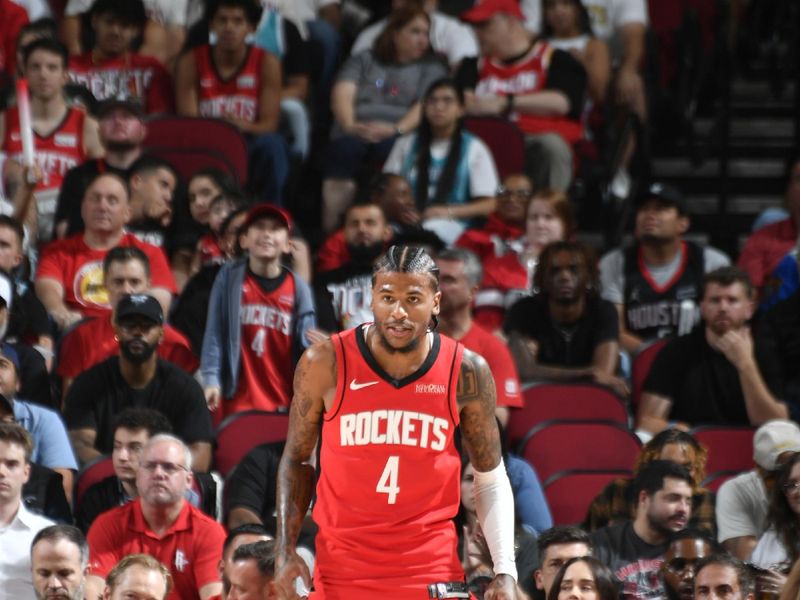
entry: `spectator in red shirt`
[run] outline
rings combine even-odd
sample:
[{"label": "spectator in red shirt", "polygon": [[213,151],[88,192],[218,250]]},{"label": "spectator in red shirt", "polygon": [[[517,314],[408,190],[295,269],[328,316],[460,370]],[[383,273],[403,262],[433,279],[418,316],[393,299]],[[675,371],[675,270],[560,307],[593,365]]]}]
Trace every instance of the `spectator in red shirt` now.
[{"label": "spectator in red shirt", "polygon": [[98,101],[113,98],[136,98],[140,100],[149,114],[174,112],[174,97],[171,77],[162,64],[155,58],[139,54],[131,50],[133,42],[142,33],[146,20],[145,8],[141,0],[97,0],[92,7],[91,25],[95,35],[95,47],[80,55],[71,57],[69,67],[72,80],[85,86]]},{"label": "spectator in red shirt", "polygon": [[[138,247],[113,247],[107,254],[103,262],[103,283],[108,293],[109,304],[112,310],[105,315],[81,322],[62,339],[60,353],[60,359],[56,373],[63,378],[62,389],[65,396],[74,378],[92,366],[118,353],[120,348],[115,338],[111,313],[123,295],[148,293],[151,283],[149,258]],[[158,348],[158,356],[191,373],[199,367],[198,359],[194,354],[186,337],[170,325],[164,324],[164,338]]]},{"label": "spectator in red shirt", "polygon": [[509,350],[501,340],[472,320],[471,309],[474,296],[482,279],[482,268],[476,256],[470,251],[457,248],[443,251],[437,255],[436,261],[440,274],[440,289],[442,294],[439,318],[439,332],[461,342],[466,348],[483,356],[488,363],[495,381],[497,397],[496,415],[505,427],[509,416],[508,407],[519,407],[523,406],[518,375]]},{"label": "spectator in red shirt", "polygon": [[162,249],[140,241],[133,235],[125,231],[124,227],[130,217],[129,197],[127,183],[116,174],[104,173],[97,176],[88,187],[80,207],[86,230],[81,234],[52,242],[43,250],[35,281],[36,293],[61,331],[86,316],[104,316],[110,308],[107,290],[103,284],[103,260],[110,249],[116,246],[136,246],[149,257],[151,269],[151,283],[150,294],[157,298],[167,313],[172,295],[177,289]]},{"label": "spectator in red shirt", "polygon": [[126,555],[136,553],[149,553],[168,567],[174,584],[167,600],[206,600],[222,591],[218,570],[225,534],[221,525],[185,501],[185,494],[192,482],[192,456],[188,447],[178,438],[165,434],[159,434],[151,438],[143,451],[136,481],[140,497],[124,506],[115,508],[99,516],[89,530],[87,538],[89,543],[91,574],[87,576],[86,597],[95,599],[104,586],[102,578],[108,576],[115,564]]},{"label": "spectator in red shirt", "polygon": [[26,10],[22,7],[10,0],[0,0],[0,31],[2,34],[0,37],[0,71],[4,71],[8,75],[14,75],[16,64],[15,60],[17,39],[23,26],[29,22],[29,18]]}]

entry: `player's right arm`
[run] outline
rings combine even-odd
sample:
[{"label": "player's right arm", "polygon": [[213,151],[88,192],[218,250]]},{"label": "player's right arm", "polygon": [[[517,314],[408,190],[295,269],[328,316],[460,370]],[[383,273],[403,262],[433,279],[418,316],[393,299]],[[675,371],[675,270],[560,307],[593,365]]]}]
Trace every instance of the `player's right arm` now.
[{"label": "player's right arm", "polygon": [[303,577],[308,588],[312,579],[305,564],[296,552],[296,544],[302,523],[310,503],[315,472],[315,449],[319,436],[326,400],[330,401],[335,393],[337,373],[335,351],[331,341],[327,340],[310,347],[302,356],[295,370],[293,399],[291,403],[289,429],[285,448],[278,468],[277,497],[276,573],[275,580],[279,600],[298,598],[294,590],[294,582],[297,576]]}]

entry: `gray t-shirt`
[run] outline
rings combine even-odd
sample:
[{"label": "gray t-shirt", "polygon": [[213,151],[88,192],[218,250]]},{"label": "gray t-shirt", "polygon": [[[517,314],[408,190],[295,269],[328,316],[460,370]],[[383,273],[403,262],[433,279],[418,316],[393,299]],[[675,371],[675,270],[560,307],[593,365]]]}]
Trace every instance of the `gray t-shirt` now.
[{"label": "gray t-shirt", "polygon": [[401,119],[416,102],[420,100],[431,83],[447,74],[445,67],[433,56],[408,64],[385,64],[378,61],[370,49],[350,57],[342,67],[338,75],[337,81],[353,81],[357,86],[355,101],[355,115],[357,121],[377,120],[393,123]]},{"label": "gray t-shirt", "polygon": [[762,479],[756,471],[751,470],[723,483],[717,494],[715,511],[718,531],[718,541],[722,543],[730,539],[747,536],[761,537],[767,526],[767,515],[769,503],[767,492]]}]

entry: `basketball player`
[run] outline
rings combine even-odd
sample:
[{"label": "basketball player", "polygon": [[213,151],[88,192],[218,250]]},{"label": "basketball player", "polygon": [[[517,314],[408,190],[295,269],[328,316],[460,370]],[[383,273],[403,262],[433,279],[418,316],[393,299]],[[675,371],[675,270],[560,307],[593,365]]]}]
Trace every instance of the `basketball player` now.
[{"label": "basketball player", "polygon": [[[276,583],[279,598],[297,599],[291,584],[298,574],[310,583],[309,575],[294,548],[310,500],[315,447],[321,436],[321,468],[313,517],[319,527],[312,599],[387,600],[421,600],[429,598],[428,586],[439,583],[438,590],[463,588],[464,575],[456,550],[456,534],[451,520],[459,505],[460,460],[452,438],[458,424],[475,471],[475,495],[479,519],[493,560],[495,576],[485,597],[490,600],[516,598],[513,532],[513,496],[501,457],[499,436],[494,416],[495,385],[485,360],[430,328],[440,310],[438,271],[432,259],[420,248],[393,246],[375,265],[372,286],[372,308],[375,320],[316,344],[303,355],[296,369],[288,439],[279,469],[277,498]],[[437,594],[432,597],[468,597]]]},{"label": "basketball player", "polygon": [[[43,175],[36,188],[36,197],[39,215],[39,239],[45,241],[51,239],[57,196],[65,175],[69,169],[81,163],[87,158],[99,158],[104,152],[99,140],[98,123],[80,108],[68,105],[62,92],[68,80],[66,48],[58,42],[50,39],[40,39],[32,42],[23,49],[25,74],[29,82],[32,127],[34,131],[35,157]],[[3,150],[17,161],[22,161],[22,145],[18,110],[13,106],[0,116],[0,138]]]}]

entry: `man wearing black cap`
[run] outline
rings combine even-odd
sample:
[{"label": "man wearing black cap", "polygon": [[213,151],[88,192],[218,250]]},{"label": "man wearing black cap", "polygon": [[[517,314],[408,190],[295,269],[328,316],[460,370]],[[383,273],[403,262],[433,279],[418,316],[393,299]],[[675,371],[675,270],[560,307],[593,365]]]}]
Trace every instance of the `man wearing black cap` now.
[{"label": "man wearing black cap", "polygon": [[125,295],[117,305],[114,324],[115,333],[120,346],[120,354],[96,365],[76,378],[65,399],[64,414],[72,443],[80,462],[84,464],[96,457],[111,452],[113,443],[112,419],[124,408],[133,407],[151,408],[162,412],[170,421],[176,434],[191,447],[196,471],[206,471],[210,465],[212,431],[210,416],[205,405],[202,389],[192,377],[174,365],[158,358],[156,349],[163,339],[163,312],[160,304],[154,297],[143,294]]},{"label": "man wearing black cap", "polygon": [[765,382],[755,360],[753,340],[747,323],[754,311],[753,288],[746,273],[735,267],[722,267],[709,273],[704,277],[700,299],[701,322],[689,333],[670,340],[657,355],[644,385],[642,399],[636,417],[636,427],[644,433],[656,434],[675,422],[690,426],[702,424],[747,425],[758,426],[771,419],[787,419],[789,414],[788,406],[774,395],[775,382]]},{"label": "man wearing black cap", "polygon": [[636,353],[646,341],[688,333],[697,322],[699,316],[697,305],[704,273],[729,264],[729,258],[712,247],[702,247],[682,239],[690,224],[685,201],[677,189],[661,183],[653,183],[642,197],[637,210],[634,234],[636,241],[632,247],[616,249],[605,255],[600,262],[602,298],[615,304],[620,317],[620,344],[623,350]]},{"label": "man wearing black cap", "polygon": [[291,220],[287,212],[273,205],[261,204],[251,209],[240,229],[240,240],[248,254],[246,258],[226,263],[217,276],[210,296],[201,357],[201,372],[207,404],[212,411],[221,408],[223,417],[236,412],[254,409],[272,411],[286,409],[291,401],[294,368],[302,353],[311,343],[306,333],[316,325],[314,304],[310,288],[304,280],[282,265],[283,256],[288,252]]},{"label": "man wearing black cap", "polygon": [[134,99],[110,99],[101,103],[97,110],[100,143],[105,151],[105,157],[89,160],[69,170],[64,179],[58,198],[55,217],[56,228],[56,237],[61,238],[83,231],[84,226],[80,208],[81,201],[90,182],[99,174],[109,172],[127,179],[129,167],[142,155],[142,146],[146,133],[143,108],[140,102]]}]

